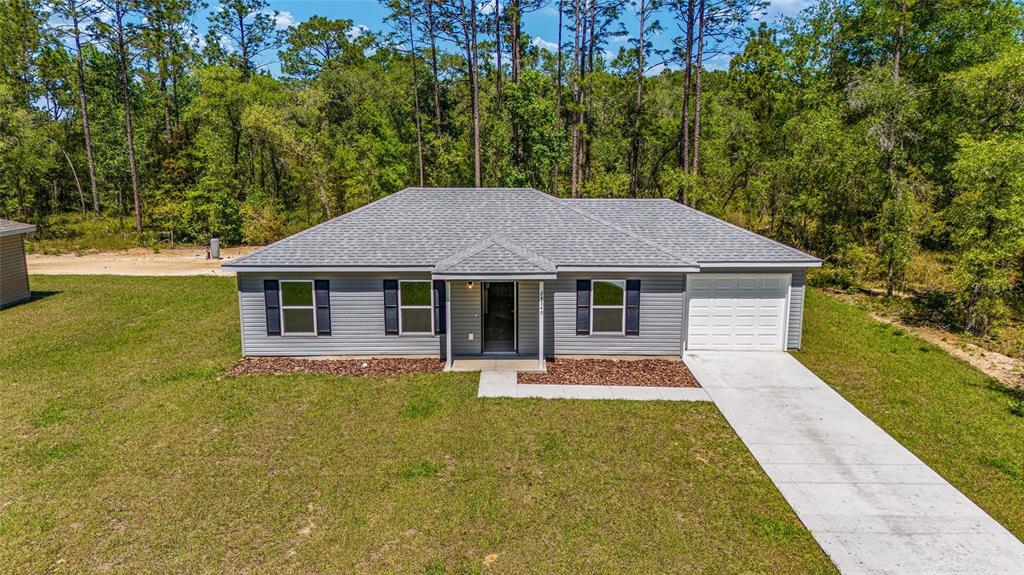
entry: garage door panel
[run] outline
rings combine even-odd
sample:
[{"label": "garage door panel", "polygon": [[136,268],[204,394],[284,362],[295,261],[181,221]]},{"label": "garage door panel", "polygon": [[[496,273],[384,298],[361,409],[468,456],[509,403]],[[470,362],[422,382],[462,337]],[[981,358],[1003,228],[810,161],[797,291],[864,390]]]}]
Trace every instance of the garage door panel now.
[{"label": "garage door panel", "polygon": [[703,277],[690,276],[688,282],[688,349],[720,349],[759,350],[782,349],[785,326],[786,299],[790,276],[783,274],[716,274]]}]

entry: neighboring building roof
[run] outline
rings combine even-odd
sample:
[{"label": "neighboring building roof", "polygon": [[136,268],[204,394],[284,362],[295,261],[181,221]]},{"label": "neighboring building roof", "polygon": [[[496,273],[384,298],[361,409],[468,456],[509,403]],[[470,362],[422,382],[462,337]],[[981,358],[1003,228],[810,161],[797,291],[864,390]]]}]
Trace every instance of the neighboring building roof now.
[{"label": "neighboring building roof", "polygon": [[4,219],[0,218],[0,237],[4,237],[22,234],[28,234],[36,231],[36,227],[33,225]]},{"label": "neighboring building roof", "polygon": [[249,269],[398,269],[432,271],[436,274],[518,274],[553,273],[556,268],[610,268],[697,271],[702,262],[761,263],[817,265],[820,260],[702,213],[667,200],[563,200],[532,189],[408,188],[232,261],[227,267],[242,271]]}]

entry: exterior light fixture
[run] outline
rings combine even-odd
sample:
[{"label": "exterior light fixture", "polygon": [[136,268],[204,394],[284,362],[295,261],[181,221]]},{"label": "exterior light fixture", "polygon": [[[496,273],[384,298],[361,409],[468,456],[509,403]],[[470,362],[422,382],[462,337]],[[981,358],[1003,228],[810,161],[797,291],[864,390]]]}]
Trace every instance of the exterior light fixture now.
[{"label": "exterior light fixture", "polygon": [[472,281],[467,281],[467,288],[469,289],[473,289],[474,285],[474,282]]}]

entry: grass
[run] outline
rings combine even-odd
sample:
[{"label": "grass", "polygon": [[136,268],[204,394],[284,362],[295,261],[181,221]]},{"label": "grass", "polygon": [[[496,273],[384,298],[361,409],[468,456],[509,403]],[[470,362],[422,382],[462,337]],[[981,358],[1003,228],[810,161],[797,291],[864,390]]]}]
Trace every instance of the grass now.
[{"label": "grass", "polygon": [[475,374],[435,374],[385,379],[348,379],[313,375],[222,377],[220,372],[239,355],[235,282],[224,278],[140,278],[36,276],[32,287],[49,295],[0,314],[0,573],[162,572],[535,573],[835,573],[832,566],[712,404],[475,399]]},{"label": "grass", "polygon": [[1024,421],[1015,408],[1024,397],[1006,388],[974,368],[899,328],[872,320],[864,311],[814,290],[809,290],[804,335],[804,349],[795,356],[868,416],[1020,538],[1024,538]]}]

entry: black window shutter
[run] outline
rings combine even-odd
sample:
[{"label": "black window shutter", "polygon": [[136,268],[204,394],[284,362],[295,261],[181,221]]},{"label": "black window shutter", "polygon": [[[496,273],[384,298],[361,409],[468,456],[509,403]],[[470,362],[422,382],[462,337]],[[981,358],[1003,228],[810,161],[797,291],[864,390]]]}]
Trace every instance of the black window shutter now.
[{"label": "black window shutter", "polygon": [[315,297],[316,311],[317,331],[318,335],[331,335],[330,293],[330,289],[329,280],[315,280]]},{"label": "black window shutter", "polygon": [[434,300],[434,317],[435,335],[446,334],[446,285],[444,280],[433,280]]},{"label": "black window shutter", "polygon": [[281,322],[279,292],[279,282],[276,280],[264,280],[264,292],[267,336],[277,336],[281,335]]},{"label": "black window shutter", "polygon": [[388,279],[383,280],[384,302],[385,335],[397,335],[399,332],[398,309],[398,280]]},{"label": "black window shutter", "polygon": [[640,331],[640,280],[626,280],[626,326],[625,335],[639,335]]},{"label": "black window shutter", "polygon": [[590,294],[591,288],[591,280],[577,280],[576,322],[576,331],[577,335],[588,335],[590,332],[590,304],[591,298]]}]

